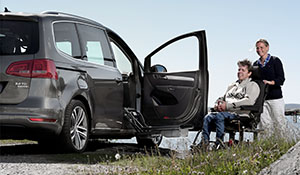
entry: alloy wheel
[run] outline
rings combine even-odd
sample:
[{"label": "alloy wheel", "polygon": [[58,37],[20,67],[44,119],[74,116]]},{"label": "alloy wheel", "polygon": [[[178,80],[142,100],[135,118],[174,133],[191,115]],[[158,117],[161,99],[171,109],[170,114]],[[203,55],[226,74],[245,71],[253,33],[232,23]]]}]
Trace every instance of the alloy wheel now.
[{"label": "alloy wheel", "polygon": [[80,106],[76,106],[73,110],[71,116],[71,123],[70,132],[71,140],[73,145],[77,150],[81,150],[86,144],[88,137],[88,127],[87,116],[84,109]]}]

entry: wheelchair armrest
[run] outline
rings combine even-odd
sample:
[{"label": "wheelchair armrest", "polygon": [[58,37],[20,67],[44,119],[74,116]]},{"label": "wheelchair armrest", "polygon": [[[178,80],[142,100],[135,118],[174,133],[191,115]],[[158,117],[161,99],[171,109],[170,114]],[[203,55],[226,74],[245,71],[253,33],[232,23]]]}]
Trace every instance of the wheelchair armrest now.
[{"label": "wheelchair armrest", "polygon": [[245,110],[253,112],[259,112],[260,107],[259,106],[251,105],[243,105],[245,106],[240,106],[241,110]]},{"label": "wheelchair armrest", "polygon": [[215,112],[217,111],[213,108],[210,108],[210,112]]}]

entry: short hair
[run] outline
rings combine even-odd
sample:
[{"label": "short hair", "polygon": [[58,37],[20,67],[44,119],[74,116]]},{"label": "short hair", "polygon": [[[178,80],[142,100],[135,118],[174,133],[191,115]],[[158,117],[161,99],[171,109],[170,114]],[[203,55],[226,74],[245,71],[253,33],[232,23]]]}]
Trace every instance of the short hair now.
[{"label": "short hair", "polygon": [[243,59],[245,60],[238,61],[237,65],[238,63],[238,66],[247,66],[249,72],[252,72],[253,71],[253,67],[251,61],[247,60],[249,59]]},{"label": "short hair", "polygon": [[260,39],[256,42],[256,44],[259,43],[263,43],[267,48],[269,45],[269,44],[267,40],[265,39]]}]

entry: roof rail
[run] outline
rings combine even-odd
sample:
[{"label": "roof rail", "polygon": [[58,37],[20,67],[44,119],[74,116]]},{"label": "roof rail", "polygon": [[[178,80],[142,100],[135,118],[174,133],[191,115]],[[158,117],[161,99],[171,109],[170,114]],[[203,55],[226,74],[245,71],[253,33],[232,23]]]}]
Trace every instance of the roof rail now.
[{"label": "roof rail", "polygon": [[45,11],[43,12],[42,13],[42,14],[46,14],[59,15],[63,15],[67,16],[74,17],[84,20],[89,21],[93,23],[99,23],[95,21],[87,18],[71,14],[62,12],[52,11]]}]

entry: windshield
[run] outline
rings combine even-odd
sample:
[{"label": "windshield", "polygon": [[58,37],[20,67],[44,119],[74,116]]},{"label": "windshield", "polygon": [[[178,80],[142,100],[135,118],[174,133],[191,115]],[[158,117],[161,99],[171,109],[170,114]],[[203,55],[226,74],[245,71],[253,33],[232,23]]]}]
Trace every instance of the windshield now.
[{"label": "windshield", "polygon": [[16,55],[35,54],[38,50],[39,46],[38,33],[38,23],[36,22],[27,21],[5,20],[0,20],[0,55]]}]

